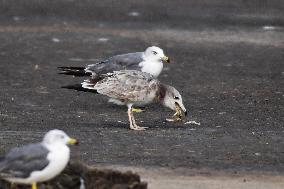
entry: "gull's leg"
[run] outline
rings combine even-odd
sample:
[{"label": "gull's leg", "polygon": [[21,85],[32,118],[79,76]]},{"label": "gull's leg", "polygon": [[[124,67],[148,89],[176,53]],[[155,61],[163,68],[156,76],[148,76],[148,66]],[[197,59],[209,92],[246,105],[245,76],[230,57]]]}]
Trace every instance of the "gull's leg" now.
[{"label": "gull's leg", "polygon": [[141,127],[137,125],[135,120],[134,117],[133,115],[132,119],[133,118],[132,122],[133,120],[133,124],[136,128],[136,130],[144,130],[148,128],[149,127]]},{"label": "gull's leg", "polygon": [[133,114],[133,110],[131,111],[132,119],[132,123],[134,126],[136,131],[137,130],[144,130],[149,127],[141,127],[137,125]]},{"label": "gull's leg", "polygon": [[34,181],[32,184],[32,188],[31,186],[32,189],[37,189],[37,185]]},{"label": "gull's leg", "polygon": [[135,128],[133,124],[132,117],[132,104],[130,105],[128,105],[128,114],[130,126],[130,130],[131,129],[135,130]]},{"label": "gull's leg", "polygon": [[132,104],[130,105],[128,105],[128,113],[130,125],[130,129],[135,130],[144,130],[148,127],[140,127],[136,124],[134,116],[132,110]]}]

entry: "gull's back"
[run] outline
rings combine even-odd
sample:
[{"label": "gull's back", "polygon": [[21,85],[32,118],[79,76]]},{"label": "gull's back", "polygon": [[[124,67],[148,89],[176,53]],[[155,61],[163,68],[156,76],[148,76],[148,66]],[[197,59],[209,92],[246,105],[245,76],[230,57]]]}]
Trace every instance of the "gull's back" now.
[{"label": "gull's back", "polygon": [[122,71],[116,71],[112,73],[108,73],[104,79],[95,84],[94,89],[96,89],[98,93],[106,95],[109,97],[127,102],[147,102],[153,98],[160,82],[150,74],[144,72],[133,70],[124,70]]},{"label": "gull's back", "polygon": [[10,151],[3,159],[0,163],[0,176],[5,177],[16,177],[25,178],[29,176],[32,171],[37,170],[41,170],[45,168],[49,163],[48,159],[47,158],[47,154],[49,153],[48,149],[43,146],[42,144],[38,143],[36,144],[32,144],[17,148],[14,148],[10,150]]},{"label": "gull's back", "polygon": [[109,73],[114,71],[125,70],[140,70],[141,68],[139,65],[139,63],[143,61],[142,55],[143,57],[143,52],[134,52],[136,53],[131,53],[119,55],[114,56],[108,59],[98,63],[89,65],[87,67],[84,71],[89,72],[95,75],[97,75]]}]

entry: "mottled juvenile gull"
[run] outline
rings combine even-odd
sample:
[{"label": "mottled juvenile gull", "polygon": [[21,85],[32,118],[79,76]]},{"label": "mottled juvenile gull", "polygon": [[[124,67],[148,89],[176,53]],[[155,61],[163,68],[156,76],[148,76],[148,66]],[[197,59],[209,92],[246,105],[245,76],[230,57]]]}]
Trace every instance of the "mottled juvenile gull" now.
[{"label": "mottled juvenile gull", "polygon": [[99,93],[107,96],[111,98],[122,102],[128,106],[128,113],[130,125],[130,128],[134,130],[143,130],[147,127],[139,127],[136,123],[133,114],[132,110],[132,106],[135,105],[142,106],[154,102],[159,102],[166,107],[176,111],[174,116],[179,118],[186,115],[186,110],[183,104],[181,95],[174,87],[167,85],[161,83],[150,74],[134,70],[124,70],[122,71],[115,71],[112,73],[105,74],[103,79],[97,82],[93,82],[92,79],[86,80],[82,83],[82,87],[85,88],[95,90]]},{"label": "mottled juvenile gull", "polygon": [[36,143],[23,146],[18,148],[14,148],[9,151],[0,163],[0,177],[12,183],[27,184],[31,184],[33,189],[37,189],[36,183],[41,182],[48,181],[56,176],[61,173],[66,166],[69,160],[70,156],[70,150],[67,144],[75,144],[78,142],[76,140],[71,138],[61,130],[52,130],[45,134],[42,143]]},{"label": "mottled juvenile gull", "polygon": [[85,76],[90,75],[94,78],[96,78],[103,74],[109,73],[114,71],[125,70],[137,70],[151,74],[155,77],[158,77],[161,72],[163,68],[163,62],[169,62],[169,58],[166,56],[161,48],[154,46],[146,48],[145,52],[137,52],[125,54],[117,55],[109,58],[103,61],[93,64],[88,65],[85,67],[59,67],[59,70],[61,70],[61,74],[71,75],[78,76]]}]

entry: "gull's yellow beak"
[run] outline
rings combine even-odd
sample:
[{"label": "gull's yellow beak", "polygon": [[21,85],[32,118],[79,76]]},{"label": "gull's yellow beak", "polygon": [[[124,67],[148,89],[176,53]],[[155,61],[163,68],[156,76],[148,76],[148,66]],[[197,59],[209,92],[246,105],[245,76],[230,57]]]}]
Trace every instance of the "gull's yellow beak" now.
[{"label": "gull's yellow beak", "polygon": [[160,59],[162,59],[162,61],[169,63],[170,63],[170,61],[169,57],[165,56],[164,56]]},{"label": "gull's yellow beak", "polygon": [[70,138],[70,141],[69,139],[68,144],[73,145],[78,145],[79,144],[77,140],[72,138]]}]

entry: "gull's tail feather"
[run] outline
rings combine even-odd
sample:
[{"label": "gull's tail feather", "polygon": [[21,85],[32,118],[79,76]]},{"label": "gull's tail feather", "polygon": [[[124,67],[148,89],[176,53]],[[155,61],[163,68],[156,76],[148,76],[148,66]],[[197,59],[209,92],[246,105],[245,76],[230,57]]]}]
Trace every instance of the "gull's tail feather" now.
[{"label": "gull's tail feather", "polygon": [[83,84],[76,84],[72,85],[62,86],[61,88],[76,90],[76,91],[89,92],[93,93],[98,94],[97,90],[92,89],[88,88],[85,88],[81,85]]},{"label": "gull's tail feather", "polygon": [[89,79],[88,80],[84,80],[83,84],[82,82],[82,87],[89,90],[96,90],[95,87],[95,86],[98,81],[97,80]]},{"label": "gull's tail feather", "polygon": [[92,74],[90,73],[85,71],[85,67],[58,67],[59,72],[60,70],[59,74],[70,75],[81,77],[84,76],[89,76]]}]

